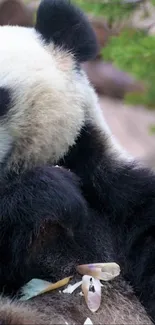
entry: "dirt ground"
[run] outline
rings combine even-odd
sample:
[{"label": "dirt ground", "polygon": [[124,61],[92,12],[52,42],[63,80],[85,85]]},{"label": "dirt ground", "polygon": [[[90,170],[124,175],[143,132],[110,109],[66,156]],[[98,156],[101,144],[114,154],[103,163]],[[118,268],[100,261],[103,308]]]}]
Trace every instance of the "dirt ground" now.
[{"label": "dirt ground", "polygon": [[155,133],[153,136],[149,131],[150,125],[155,124],[155,111],[150,111],[142,107],[137,107],[127,106],[120,101],[113,100],[108,98],[100,97],[100,102],[105,118],[111,129],[113,133],[119,141],[122,146],[130,153],[134,156],[145,160],[151,165],[155,165]]}]

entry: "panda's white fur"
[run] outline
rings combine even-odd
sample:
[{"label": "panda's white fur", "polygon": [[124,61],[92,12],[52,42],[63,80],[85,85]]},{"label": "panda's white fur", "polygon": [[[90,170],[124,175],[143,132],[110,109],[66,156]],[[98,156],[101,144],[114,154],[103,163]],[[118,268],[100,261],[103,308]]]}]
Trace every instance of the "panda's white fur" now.
[{"label": "panda's white fur", "polygon": [[[0,87],[6,87],[10,89],[15,99],[14,104],[12,101],[8,115],[0,122],[0,133],[3,135],[5,129],[8,139],[16,143],[11,163],[15,163],[18,158],[24,157],[28,163],[43,163],[49,160],[53,162],[62,156],[74,142],[75,136],[80,130],[85,118],[83,108],[86,104],[85,95],[87,91],[87,82],[81,85],[82,78],[78,75],[74,69],[74,61],[71,54],[54,48],[54,43],[47,47],[36,32],[32,29],[17,27],[0,27],[0,34],[1,51],[0,62]],[[1,148],[1,161],[3,158],[3,154],[4,150]]]},{"label": "panda's white fur", "polygon": [[100,110],[97,97],[94,91],[91,87],[84,72],[77,72],[75,66],[75,61],[72,53],[55,46],[52,42],[47,46],[35,30],[16,26],[5,26],[0,28],[0,42],[1,46],[0,65],[0,87],[7,87],[11,92],[12,102],[8,114],[0,122],[0,137],[5,140],[0,143],[0,161],[2,162],[5,156],[10,149],[10,144],[15,144],[13,153],[10,158],[8,167],[14,168],[18,168],[18,159],[24,159],[27,167],[32,165],[45,163],[48,161],[54,163],[63,156],[74,143],[77,136],[85,121],[91,120],[96,127],[102,131],[105,140],[105,134],[109,143],[108,148],[118,153],[124,157],[124,153],[113,138]]}]

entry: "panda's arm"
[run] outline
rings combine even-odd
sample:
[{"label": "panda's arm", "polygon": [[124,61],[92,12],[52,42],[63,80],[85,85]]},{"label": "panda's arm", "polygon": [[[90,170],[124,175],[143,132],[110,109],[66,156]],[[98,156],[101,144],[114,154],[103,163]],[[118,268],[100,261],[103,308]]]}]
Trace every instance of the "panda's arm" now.
[{"label": "panda's arm", "polygon": [[[120,235],[117,242],[120,245],[118,249],[121,263],[122,263],[122,270],[126,279],[132,284],[136,293],[152,318],[155,322],[155,176],[150,173],[147,169],[134,168],[134,166],[124,165],[115,165],[106,163],[102,169],[96,173],[95,181],[91,183],[94,184],[94,203],[96,199],[96,207],[99,205],[104,217],[105,211],[110,221],[112,232],[114,236]],[[122,254],[124,257],[123,262],[121,259]],[[95,193],[97,194],[95,198]]]},{"label": "panda's arm", "polygon": [[131,284],[140,300],[143,304],[154,321],[155,321],[155,176],[151,172],[146,169],[136,169],[132,166],[125,165],[115,166],[112,164],[104,163],[102,169],[98,169],[91,179],[92,183],[84,191],[89,198],[89,202],[93,202],[93,207],[100,210],[100,211],[105,219],[108,215],[108,221],[111,226],[111,232],[114,237],[118,237],[117,244],[118,244],[117,251],[120,254],[117,257],[122,267],[122,272],[124,276]]},{"label": "panda's arm", "polygon": [[83,192],[91,206],[101,213],[104,218],[108,218],[113,236],[117,239],[118,249],[120,256],[124,256],[122,263],[124,271],[124,275],[130,280],[141,300],[147,308],[152,317],[155,319],[155,174],[146,168],[140,167],[134,163],[120,161],[113,156],[108,155],[106,144],[102,143],[96,131],[91,128],[87,127],[83,129],[75,147],[71,149],[69,153],[64,160],[65,164],[80,176],[83,182]]},{"label": "panda's arm", "polygon": [[48,222],[70,229],[73,233],[75,227],[80,227],[81,217],[85,217],[86,210],[85,203],[78,188],[78,181],[73,175],[73,174],[63,169],[51,167],[44,167],[25,172],[21,175],[10,177],[7,174],[7,178],[0,183],[0,263],[0,284],[1,290],[6,283],[12,287],[15,285],[15,290],[21,285],[23,280],[27,281],[28,271],[27,258],[32,249],[34,240],[39,233],[41,228],[45,226],[47,221]]},{"label": "panda's arm", "polygon": [[143,208],[145,212],[149,201],[154,205],[155,199],[155,174],[150,171],[149,169],[140,167],[134,162],[120,159],[109,150],[109,144],[105,134],[105,139],[100,137],[100,132],[91,125],[86,125],[81,131],[80,135],[76,142],[75,146],[72,147],[69,152],[60,163],[61,164],[75,172],[81,179],[83,186],[83,192],[92,206],[101,212],[109,214],[112,217],[124,220],[139,211]]}]

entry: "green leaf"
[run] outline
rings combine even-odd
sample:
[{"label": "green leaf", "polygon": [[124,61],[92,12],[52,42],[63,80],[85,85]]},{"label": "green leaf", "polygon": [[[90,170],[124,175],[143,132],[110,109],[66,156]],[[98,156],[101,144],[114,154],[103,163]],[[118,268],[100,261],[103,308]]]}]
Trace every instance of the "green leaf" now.
[{"label": "green leaf", "polygon": [[155,67],[155,37],[147,35],[145,32],[141,31],[129,30],[124,30],[120,35],[116,37],[112,37],[106,47],[102,51],[102,55],[104,60],[113,62],[115,66],[116,66],[122,70],[127,72],[134,76],[138,80],[143,80],[147,86],[147,90],[145,94],[130,94],[126,96],[127,102],[134,104],[142,104],[146,105],[151,108],[155,107],[155,75],[154,71]]},{"label": "green leaf", "polygon": [[127,17],[133,12],[134,8],[133,4],[131,3],[124,3],[120,0],[113,0],[109,1],[103,0],[99,1],[87,0],[74,0],[73,2],[80,6],[83,10],[89,13],[93,13],[93,14],[98,16],[102,16],[108,20],[106,21],[110,24],[123,18],[123,17]]},{"label": "green leaf", "polygon": [[152,136],[152,133],[154,136],[155,132],[155,125],[150,125],[149,128],[149,132]]}]

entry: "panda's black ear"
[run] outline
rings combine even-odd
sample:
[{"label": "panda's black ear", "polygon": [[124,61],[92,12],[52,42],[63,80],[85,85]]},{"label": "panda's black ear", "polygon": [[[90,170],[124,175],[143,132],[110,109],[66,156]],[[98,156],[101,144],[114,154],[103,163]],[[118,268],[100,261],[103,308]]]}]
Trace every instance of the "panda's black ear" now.
[{"label": "panda's black ear", "polygon": [[56,45],[61,47],[72,52],[75,56],[78,61],[81,62],[87,61],[94,58],[97,54],[98,50],[98,46],[95,34],[89,22],[86,17],[80,9],[71,4],[69,0],[43,0],[40,5],[38,10],[36,24],[36,29],[43,37],[46,42],[50,43],[52,40]]}]

